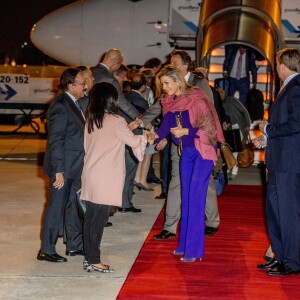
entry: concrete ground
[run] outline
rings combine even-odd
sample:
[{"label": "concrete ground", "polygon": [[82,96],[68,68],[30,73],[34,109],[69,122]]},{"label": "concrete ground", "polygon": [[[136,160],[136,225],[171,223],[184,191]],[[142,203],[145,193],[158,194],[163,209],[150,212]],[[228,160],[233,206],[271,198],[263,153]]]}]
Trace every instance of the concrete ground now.
[{"label": "concrete ground", "polygon": [[[50,263],[36,260],[36,256],[40,246],[40,234],[42,213],[47,199],[48,179],[42,172],[42,159],[45,148],[46,142],[42,135],[25,133],[12,135],[0,134],[0,257],[0,299],[102,299],[106,300],[115,299],[150,230],[164,204],[164,200],[157,200],[153,198],[160,193],[160,185],[153,185],[155,192],[136,191],[133,201],[135,206],[142,209],[142,213],[117,213],[109,219],[114,225],[105,229],[101,246],[102,254],[102,261],[115,269],[115,273],[103,274],[94,272],[88,273],[82,269],[83,258],[78,256],[68,258],[68,262],[62,264]],[[247,169],[240,169],[238,176],[231,184],[261,184],[260,168],[254,166]],[[60,238],[57,245],[57,253],[64,255],[65,247]],[[159,170],[159,158],[156,154],[154,161],[155,168]]]}]

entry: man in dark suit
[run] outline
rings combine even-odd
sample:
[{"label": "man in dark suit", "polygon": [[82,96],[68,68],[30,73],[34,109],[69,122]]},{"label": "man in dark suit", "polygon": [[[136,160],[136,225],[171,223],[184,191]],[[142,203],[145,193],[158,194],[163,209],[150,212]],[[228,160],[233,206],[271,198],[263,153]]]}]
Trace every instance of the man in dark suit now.
[{"label": "man in dark suit", "polygon": [[[94,83],[102,82],[102,81],[110,83],[114,85],[118,92],[119,99],[118,97],[119,114],[125,118],[128,122],[133,121],[141,115],[134,106],[126,99],[122,93],[120,85],[116,78],[111,73],[118,70],[123,62],[123,55],[120,50],[116,49],[112,49],[105,53],[102,61],[98,64],[90,69],[91,70],[95,79]],[[133,189],[133,181],[132,184],[132,188],[125,183],[123,192],[122,197],[122,202],[123,204],[121,210],[123,212],[132,212],[136,213],[141,212],[141,209],[135,208],[132,203]],[[125,149],[125,163],[127,164],[126,169],[128,169],[128,164],[132,165],[131,164],[131,156],[129,152]]]},{"label": "man in dark suit", "polygon": [[254,89],[257,82],[257,70],[255,62],[255,53],[252,49],[242,45],[238,47],[235,45],[229,45],[225,47],[225,58],[223,66],[223,75],[226,79],[228,76],[230,84],[229,87],[228,96],[233,96],[238,89],[239,93],[239,100],[244,104],[245,104],[250,87],[250,71],[252,75],[252,81]]},{"label": "man in dark suit", "polygon": [[83,140],[84,126],[85,120],[82,112],[78,105],[77,100],[83,96],[86,88],[86,81],[83,73],[79,69],[69,68],[62,73],[60,80],[60,85],[63,91],[50,106],[47,115],[47,120],[48,138],[45,156],[44,166],[44,170],[50,179],[50,198],[43,222],[42,237],[41,248],[36,259],[52,262],[65,262],[67,259],[57,254],[55,248],[58,237],[61,220],[65,211],[65,225],[67,241],[66,250],[66,256],[83,255],[82,222],[78,215],[76,197],[76,193],[81,187],[80,181],[83,164],[84,153]]},{"label": "man in dark suit", "polygon": [[86,113],[87,108],[89,101],[89,92],[93,86],[94,82],[94,78],[90,68],[87,66],[81,65],[83,66],[79,66],[76,68],[83,72],[86,80],[86,89],[84,93],[84,96],[79,99],[78,102],[84,114]]},{"label": "man in dark suit", "polygon": [[141,94],[147,89],[147,85],[146,76],[142,73],[136,73],[132,76],[131,85],[131,90],[129,93],[125,94],[125,98],[133,105],[135,106],[135,107],[141,114],[145,112],[149,107],[149,105],[147,101]]},{"label": "man in dark suit", "polygon": [[266,166],[268,170],[268,184],[266,209],[268,229],[272,249],[275,254],[275,258],[269,263],[256,266],[260,269],[267,270],[267,274],[271,276],[280,276],[300,274],[300,155],[300,70],[300,51],[296,49],[289,48],[279,51],[276,56],[277,70],[278,74],[283,83],[283,85],[272,106],[269,116],[269,121],[264,120],[259,125],[260,130],[264,132],[264,136],[254,139],[254,143],[258,147],[266,146]]},{"label": "man in dark suit", "polygon": [[119,110],[124,114],[128,116],[131,120],[135,120],[140,114],[131,103],[128,102],[122,93],[121,88],[116,78],[111,73],[115,71],[120,67],[123,62],[123,55],[120,50],[116,49],[110,49],[105,55],[103,59],[100,63],[95,66],[91,68],[92,73],[95,79],[94,83],[102,82],[103,81],[108,82],[114,85],[118,92],[118,97],[119,95],[118,102]]}]

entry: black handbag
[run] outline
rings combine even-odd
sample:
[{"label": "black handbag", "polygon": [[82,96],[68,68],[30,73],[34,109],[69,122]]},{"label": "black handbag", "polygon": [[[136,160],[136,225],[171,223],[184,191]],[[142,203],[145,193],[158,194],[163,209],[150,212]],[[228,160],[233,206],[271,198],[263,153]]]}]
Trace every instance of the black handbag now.
[{"label": "black handbag", "polygon": [[81,190],[80,188],[76,193],[76,197],[78,210],[79,216],[82,218],[84,218],[86,211],[86,201],[81,199],[80,200]]},{"label": "black handbag", "polygon": [[230,129],[228,130],[224,130],[224,136],[226,143],[228,143],[230,145],[232,152],[239,152],[243,150],[243,147],[241,139],[240,130],[238,129]]}]

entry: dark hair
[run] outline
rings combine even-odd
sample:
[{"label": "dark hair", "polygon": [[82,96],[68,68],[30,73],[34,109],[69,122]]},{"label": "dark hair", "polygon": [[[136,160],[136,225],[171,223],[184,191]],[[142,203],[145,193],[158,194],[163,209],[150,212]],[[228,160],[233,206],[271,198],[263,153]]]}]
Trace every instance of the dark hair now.
[{"label": "dark hair", "polygon": [[190,56],[186,51],[182,50],[175,50],[171,53],[171,57],[175,55],[179,55],[180,56],[182,60],[185,65],[188,65],[188,69],[190,72],[193,68],[193,63]]},{"label": "dark hair", "polygon": [[89,104],[88,104],[86,117],[88,129],[88,133],[94,132],[94,124],[98,129],[102,128],[104,117],[106,113],[116,115],[118,112],[117,99],[118,101],[118,93],[116,89],[112,84],[105,82],[101,82],[94,85],[89,93]]},{"label": "dark hair", "polygon": [[87,71],[89,68],[88,66],[84,65],[79,65],[81,66],[77,66],[77,68],[75,68],[83,72]]},{"label": "dark hair", "polygon": [[132,80],[131,85],[132,85],[132,89],[137,90],[139,90],[143,85],[147,85],[146,77],[145,74],[141,73],[137,73],[132,76]]},{"label": "dark hair", "polygon": [[149,59],[144,63],[144,67],[146,68],[150,68],[159,67],[162,63],[160,59],[155,57]]},{"label": "dark hair", "polygon": [[124,72],[128,72],[129,69],[123,64],[121,64],[119,68],[116,70],[112,72],[112,74],[118,76],[122,74]]},{"label": "dark hair", "polygon": [[75,79],[78,73],[82,71],[81,70],[73,68],[68,68],[62,72],[60,79],[60,85],[59,85],[62,90],[65,91],[68,89],[68,85],[71,84],[75,83]]}]

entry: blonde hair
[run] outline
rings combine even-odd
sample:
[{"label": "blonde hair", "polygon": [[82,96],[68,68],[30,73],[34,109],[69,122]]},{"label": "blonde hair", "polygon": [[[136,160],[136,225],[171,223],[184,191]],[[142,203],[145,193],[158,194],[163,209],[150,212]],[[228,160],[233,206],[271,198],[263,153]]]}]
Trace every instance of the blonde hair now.
[{"label": "blonde hair", "polygon": [[161,81],[161,77],[166,76],[173,80],[174,82],[178,83],[179,89],[182,94],[185,94],[186,90],[190,88],[191,86],[187,83],[179,69],[171,65],[167,65],[157,74],[156,79],[156,94],[157,98],[160,97],[162,88]]},{"label": "blonde hair", "polygon": [[298,49],[290,48],[286,48],[277,52],[276,56],[276,60],[278,64],[284,64],[289,70],[300,73],[300,52]]}]

